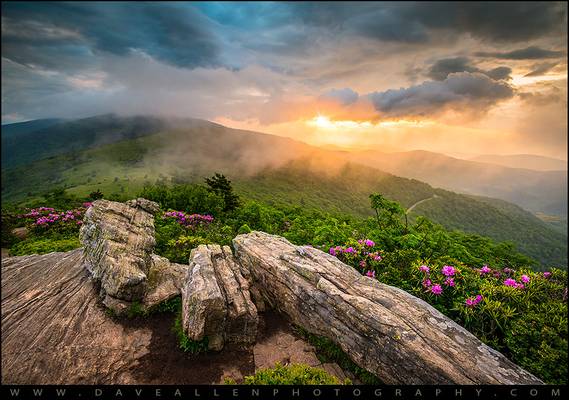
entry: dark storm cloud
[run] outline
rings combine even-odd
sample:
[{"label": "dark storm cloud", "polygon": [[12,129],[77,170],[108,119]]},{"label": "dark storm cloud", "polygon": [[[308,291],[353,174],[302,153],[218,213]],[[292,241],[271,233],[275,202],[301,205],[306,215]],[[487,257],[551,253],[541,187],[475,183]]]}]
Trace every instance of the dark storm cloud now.
[{"label": "dark storm cloud", "polygon": [[503,67],[499,67],[489,70],[485,71],[484,74],[495,80],[501,80],[510,79],[511,77],[512,70],[511,68],[502,66]]},{"label": "dark storm cloud", "polygon": [[[487,41],[515,42],[529,40],[564,32],[567,18],[567,5],[561,2],[450,2],[354,3],[327,4],[304,2],[290,5],[296,12],[288,19],[292,23],[295,16],[299,16],[303,23],[307,24],[332,27],[378,40],[414,43],[422,43],[428,41],[434,31],[443,31],[452,34],[469,34],[474,37]],[[282,13],[278,16],[282,19]]]},{"label": "dark storm cloud", "polygon": [[491,70],[483,70],[471,64],[471,60],[466,57],[457,57],[453,58],[448,58],[437,60],[430,68],[427,74],[430,78],[439,81],[445,80],[449,74],[460,72],[476,72],[484,74],[495,80],[509,79],[512,71],[509,67],[498,67]]},{"label": "dark storm cloud", "polygon": [[219,50],[216,37],[208,27],[208,21],[197,11],[185,4],[83,3],[22,3],[13,2],[2,4],[3,20],[2,43],[3,47],[3,56],[23,64],[32,64],[47,68],[60,64],[60,68],[73,67],[81,63],[81,58],[87,58],[94,52],[105,52],[119,56],[126,55],[133,50],[139,50],[161,61],[180,67],[214,66],[219,64]]},{"label": "dark storm cloud", "polygon": [[518,60],[547,59],[552,58],[559,58],[566,54],[562,51],[556,51],[544,49],[535,46],[531,46],[526,48],[516,50],[508,52],[479,52],[475,53],[476,56],[483,57],[488,57],[501,59]]},{"label": "dark storm cloud", "polygon": [[445,29],[457,32],[468,33],[477,38],[492,41],[514,42],[533,39],[562,32],[567,21],[567,4],[562,2],[421,2],[407,5],[400,10],[406,20],[418,21],[425,26],[432,29]]},{"label": "dark storm cloud", "polygon": [[468,107],[472,112],[483,111],[500,101],[513,97],[514,93],[513,89],[506,83],[492,80],[484,74],[462,72],[450,74],[444,81],[428,81],[412,87],[373,93],[369,96],[375,108],[382,116],[393,117],[416,116],[434,115],[449,108],[455,108],[461,111]]},{"label": "dark storm cloud", "polygon": [[471,65],[470,60],[466,57],[457,57],[453,58],[448,58],[439,60],[434,63],[430,68],[427,75],[432,79],[440,81],[445,80],[450,73],[461,72],[480,72],[480,69]]}]

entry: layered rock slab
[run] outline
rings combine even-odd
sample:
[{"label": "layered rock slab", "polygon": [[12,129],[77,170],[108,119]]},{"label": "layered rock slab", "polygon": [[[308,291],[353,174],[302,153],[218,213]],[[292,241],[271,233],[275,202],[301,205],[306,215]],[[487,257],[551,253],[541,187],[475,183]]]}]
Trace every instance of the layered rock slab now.
[{"label": "layered rock slab", "polygon": [[105,200],[96,200],[86,212],[80,232],[80,239],[84,247],[82,262],[84,266],[91,274],[94,280],[100,284],[100,295],[105,305],[119,315],[125,314],[133,302],[138,302],[144,310],[180,294],[181,287],[188,269],[187,265],[172,263],[168,260],[153,253],[155,245],[154,214],[160,210],[157,203],[141,198],[122,203]]},{"label": "layered rock slab", "polygon": [[149,329],[128,330],[108,316],[99,304],[97,292],[81,263],[82,248],[68,252],[6,258],[2,260],[2,315],[1,319],[2,345],[2,382],[10,384],[72,384],[136,383],[141,381],[131,375],[130,370],[135,367],[139,359],[147,354],[152,335]]},{"label": "layered rock slab", "polygon": [[252,283],[270,305],[287,315],[293,322],[314,334],[324,336],[333,341],[357,364],[366,369],[388,384],[539,384],[543,382],[479,340],[473,335],[425,302],[397,288],[386,285],[362,275],[333,256],[313,248],[295,246],[284,238],[260,232],[236,236],[233,242],[237,259],[250,275]]},{"label": "layered rock slab", "polygon": [[182,292],[182,317],[184,330],[191,340],[200,341],[207,337],[209,349],[214,350],[221,350],[225,344],[250,344],[255,342],[258,324],[258,317],[257,310],[250,297],[248,282],[244,279],[229,247],[216,245],[201,245],[191,251],[189,271]]}]

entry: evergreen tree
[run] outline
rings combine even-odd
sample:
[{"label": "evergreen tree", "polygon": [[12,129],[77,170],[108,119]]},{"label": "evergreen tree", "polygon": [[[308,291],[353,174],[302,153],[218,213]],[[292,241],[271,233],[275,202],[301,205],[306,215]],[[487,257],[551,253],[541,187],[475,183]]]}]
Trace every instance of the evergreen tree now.
[{"label": "evergreen tree", "polygon": [[235,210],[239,205],[239,196],[234,193],[231,185],[231,181],[227,179],[224,175],[217,173],[213,177],[205,179],[205,182],[208,186],[210,192],[213,192],[222,196],[224,200],[224,211],[229,212]]}]

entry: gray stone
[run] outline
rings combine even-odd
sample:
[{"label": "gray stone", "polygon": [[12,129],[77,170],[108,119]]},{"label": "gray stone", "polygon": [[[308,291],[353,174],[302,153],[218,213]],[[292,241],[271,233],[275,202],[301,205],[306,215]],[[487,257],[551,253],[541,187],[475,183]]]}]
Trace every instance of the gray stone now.
[{"label": "gray stone", "polygon": [[254,343],[257,331],[258,321],[257,311],[249,296],[248,283],[241,274],[238,266],[235,262],[229,247],[222,248],[218,245],[200,245],[190,253],[190,268],[185,285],[182,289],[183,321],[184,329],[190,339],[196,341],[208,338],[209,348],[213,350],[221,350],[226,343],[243,344]]},{"label": "gray stone", "polygon": [[100,282],[104,293],[115,298],[128,301],[135,301],[142,300],[146,290],[148,273],[152,263],[152,254],[155,245],[154,232],[154,219],[152,215],[140,208],[130,206],[126,204],[104,200],[96,200],[86,212],[80,232],[80,239],[84,247],[83,256],[83,263],[94,279]]},{"label": "gray stone", "polygon": [[312,334],[324,336],[333,341],[357,364],[375,375],[388,384],[539,384],[543,382],[483,343],[470,333],[425,302],[400,289],[386,285],[361,275],[354,269],[328,254],[310,247],[299,248],[283,238],[260,232],[253,232],[245,235],[239,235],[233,240],[236,256],[242,267],[250,270],[251,282],[274,307],[287,315],[294,324],[301,326]]}]

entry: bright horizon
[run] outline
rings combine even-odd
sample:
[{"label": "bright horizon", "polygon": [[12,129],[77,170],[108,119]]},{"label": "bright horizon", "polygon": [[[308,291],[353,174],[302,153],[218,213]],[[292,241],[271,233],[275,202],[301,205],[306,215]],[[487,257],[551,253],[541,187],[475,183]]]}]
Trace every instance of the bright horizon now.
[{"label": "bright horizon", "polygon": [[111,112],[122,114],[149,114],[206,119],[233,128],[245,129],[289,137],[317,146],[390,151],[424,150],[449,154],[533,154],[567,160],[567,7],[565,3],[473,3],[467,6],[456,3],[302,3],[148,3],[135,8],[125,3],[2,3],[2,124],[40,118],[78,118]]}]

